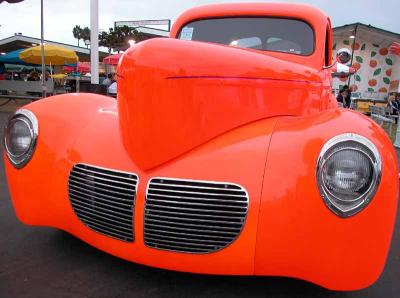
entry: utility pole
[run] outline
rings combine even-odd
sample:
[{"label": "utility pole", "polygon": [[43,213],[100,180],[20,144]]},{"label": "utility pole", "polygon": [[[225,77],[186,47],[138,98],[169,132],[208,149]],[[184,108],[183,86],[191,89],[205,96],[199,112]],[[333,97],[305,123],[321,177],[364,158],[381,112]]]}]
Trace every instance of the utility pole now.
[{"label": "utility pole", "polygon": [[91,32],[91,42],[90,40],[91,48],[90,52],[91,62],[91,83],[94,84],[99,84],[99,71],[98,66],[99,62],[98,41],[98,14],[99,16],[98,0],[91,0],[90,3],[90,14],[91,22],[90,26]]},{"label": "utility pole", "polygon": [[42,97],[46,97],[47,95],[47,89],[45,81],[45,68],[44,49],[44,15],[43,0],[41,0],[41,61],[42,77],[41,81],[42,89]]}]

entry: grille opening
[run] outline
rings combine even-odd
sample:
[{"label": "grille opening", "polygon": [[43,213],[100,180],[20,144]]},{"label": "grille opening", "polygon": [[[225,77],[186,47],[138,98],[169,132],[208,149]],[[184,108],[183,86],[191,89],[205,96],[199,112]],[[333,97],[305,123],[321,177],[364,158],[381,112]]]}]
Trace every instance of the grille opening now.
[{"label": "grille opening", "polygon": [[69,176],[69,196],[72,207],[76,215],[86,226],[99,233],[124,241],[133,242],[134,238],[133,229],[133,221],[134,207],[138,177],[134,174],[121,172],[83,164],[77,164],[73,168]]},{"label": "grille opening", "polygon": [[163,178],[152,178],[149,183],[146,196],[144,227],[144,239],[147,246],[158,249],[192,253],[210,253],[221,249],[232,243],[240,233],[244,226],[248,207],[248,196],[246,190],[239,185],[220,182],[198,181]]}]

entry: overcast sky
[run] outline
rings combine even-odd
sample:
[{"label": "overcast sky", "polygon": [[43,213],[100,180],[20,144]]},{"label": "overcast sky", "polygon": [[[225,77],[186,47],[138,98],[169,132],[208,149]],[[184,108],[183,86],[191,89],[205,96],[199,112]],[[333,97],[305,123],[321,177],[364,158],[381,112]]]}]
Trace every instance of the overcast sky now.
[{"label": "overcast sky", "polygon": [[[355,22],[361,22],[395,32],[400,33],[400,0],[297,0],[288,0],[283,2],[301,2],[310,4],[319,8],[331,16],[334,27]],[[115,20],[165,19],[176,19],[179,14],[189,8],[203,4],[227,2],[257,2],[257,0],[248,1],[244,0],[237,1],[233,0],[150,0],[99,0],[99,15],[100,29],[107,29],[113,26]],[[73,25],[90,26],[90,0],[44,0],[45,14],[45,39],[66,43],[76,44],[72,34]],[[6,38],[18,31],[27,36],[40,37],[40,0],[25,0],[24,2],[13,4],[3,2],[0,6],[0,39]]]}]

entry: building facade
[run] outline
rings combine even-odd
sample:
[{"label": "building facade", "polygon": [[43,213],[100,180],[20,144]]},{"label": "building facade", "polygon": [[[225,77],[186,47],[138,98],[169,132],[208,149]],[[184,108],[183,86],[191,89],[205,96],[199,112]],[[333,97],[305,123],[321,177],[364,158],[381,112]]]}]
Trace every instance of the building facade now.
[{"label": "building facade", "polygon": [[354,91],[358,91],[362,93],[366,93],[371,97],[386,98],[389,92],[399,92],[400,68],[400,57],[391,53],[389,49],[393,42],[400,42],[400,34],[395,33],[376,28],[370,25],[366,25],[359,23],[334,28],[333,54],[336,55],[337,50],[343,48],[347,48],[351,50],[353,55],[350,65],[357,70],[357,73],[349,78],[334,78],[334,88],[339,88],[346,84],[350,85]]}]

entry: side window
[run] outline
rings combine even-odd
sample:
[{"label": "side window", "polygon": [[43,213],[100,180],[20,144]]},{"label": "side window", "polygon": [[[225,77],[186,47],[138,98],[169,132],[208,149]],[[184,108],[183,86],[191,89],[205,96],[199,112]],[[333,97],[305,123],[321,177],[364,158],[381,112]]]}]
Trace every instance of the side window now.
[{"label": "side window", "polygon": [[324,52],[325,58],[325,66],[329,66],[332,63],[331,60],[332,53],[331,34],[330,26],[327,26],[326,32],[325,43],[325,54]]}]

